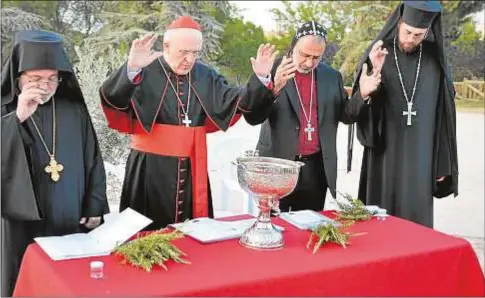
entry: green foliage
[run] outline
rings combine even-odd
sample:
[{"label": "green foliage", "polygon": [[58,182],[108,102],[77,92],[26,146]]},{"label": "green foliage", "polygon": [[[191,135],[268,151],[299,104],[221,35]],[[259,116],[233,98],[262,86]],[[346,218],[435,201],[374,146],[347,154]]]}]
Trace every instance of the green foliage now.
[{"label": "green foliage", "polygon": [[[308,1],[293,3],[289,1],[280,1],[284,4],[284,9],[273,9],[271,10],[280,29],[278,33],[281,37],[273,37],[268,40],[275,43],[280,51],[286,51],[295,33],[295,29],[298,25],[311,20],[315,20],[327,28],[327,39],[328,43],[324,59],[328,62],[333,62],[333,56],[343,40],[347,37],[347,33],[355,24],[355,9],[370,1]],[[333,63],[335,68],[337,63]]]},{"label": "green foliage", "polygon": [[224,32],[221,38],[221,51],[218,56],[213,59],[221,69],[225,76],[233,82],[239,85],[249,77],[253,71],[249,58],[255,56],[260,45],[265,42],[265,38],[264,33],[261,27],[257,26],[250,22],[245,22],[238,18],[228,19],[224,26]]},{"label": "green foliage", "polygon": [[350,238],[353,235],[350,233],[345,231],[345,228],[349,227],[352,223],[345,223],[338,226],[331,224],[323,224],[318,226],[313,230],[307,243],[307,249],[313,245],[313,254],[315,254],[324,244],[329,243],[334,243],[339,245],[345,248],[348,243]]},{"label": "green foliage", "polygon": [[295,34],[293,28],[292,30],[293,33],[279,34],[272,34],[267,36],[266,38],[267,42],[273,44],[271,45],[275,45],[276,50],[280,51],[279,52],[279,56],[281,56],[285,55],[288,50],[294,35]]},{"label": "green foliage", "polygon": [[150,272],[154,266],[158,265],[167,270],[168,269],[165,263],[170,260],[183,264],[190,264],[190,262],[182,258],[187,255],[171,243],[173,240],[184,237],[182,233],[178,231],[174,231],[169,233],[153,232],[148,235],[138,238],[120,246],[115,249],[115,254],[124,257],[123,263],[127,263],[144,270]]},{"label": "green foliage", "polygon": [[353,74],[365,50],[377,36],[382,29],[387,17],[394,9],[399,2],[394,1],[363,1],[359,3],[361,6],[353,10],[355,20],[353,28],[346,34],[341,43],[334,62],[333,66],[339,69],[343,76],[345,85],[351,85],[353,78]]},{"label": "green foliage", "polygon": [[82,91],[97,136],[100,141],[100,149],[103,156],[103,160],[112,164],[121,164],[125,161],[129,152],[129,136],[120,133],[108,127],[105,116],[100,106],[99,90],[101,83],[105,81],[108,77],[120,67],[126,58],[121,54],[119,50],[111,49],[106,52],[105,55],[99,55],[89,43],[83,43],[81,47],[76,47],[76,53],[79,58],[78,62],[74,64],[74,69]]},{"label": "green foliage", "polygon": [[119,4],[113,3],[109,6],[109,10],[104,11],[102,15],[106,20],[106,24],[95,34],[89,38],[101,53],[111,46],[120,46],[127,50],[130,48],[131,43],[134,39],[151,32],[158,34],[160,37],[154,48],[162,49],[162,37],[166,27],[176,18],[181,15],[190,15],[202,25],[203,29],[204,43],[202,53],[202,59],[208,61],[215,55],[219,54],[220,50],[220,38],[223,33],[223,26],[216,18],[222,19],[231,12],[231,8],[226,1],[135,1],[126,3],[120,0]]},{"label": "green foliage", "polygon": [[476,31],[475,25],[472,19],[468,17],[467,21],[462,24],[460,29],[461,33],[459,37],[455,40],[450,43],[455,46],[459,46],[462,50],[467,51],[470,55],[474,55],[474,46],[477,40],[479,40],[481,37],[480,33]]},{"label": "green foliage", "polygon": [[357,5],[356,1],[308,1],[293,3],[289,1],[281,1],[285,7],[284,9],[272,9],[271,11],[274,15],[278,25],[285,34],[294,35],[296,26],[308,21],[314,20],[326,27],[328,35],[328,40],[331,42],[338,43],[343,39],[346,30],[352,22],[352,17],[351,10]]},{"label": "green foliage", "polygon": [[341,194],[345,201],[336,200],[338,206],[340,210],[337,213],[337,220],[351,221],[368,220],[373,216],[371,212],[366,209],[364,203],[357,198],[352,198],[352,196],[348,194]]}]

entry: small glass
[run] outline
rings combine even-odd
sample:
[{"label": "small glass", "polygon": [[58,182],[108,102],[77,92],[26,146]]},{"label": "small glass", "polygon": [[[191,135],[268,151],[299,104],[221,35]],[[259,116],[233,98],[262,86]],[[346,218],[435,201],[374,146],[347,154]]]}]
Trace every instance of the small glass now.
[{"label": "small glass", "polygon": [[96,279],[102,279],[104,274],[103,275],[103,271],[104,263],[101,261],[92,261],[90,264],[90,274],[91,278]]},{"label": "small glass", "polygon": [[386,220],[387,214],[387,210],[385,209],[380,208],[377,212],[376,216],[377,218],[377,220],[381,220],[382,221]]}]

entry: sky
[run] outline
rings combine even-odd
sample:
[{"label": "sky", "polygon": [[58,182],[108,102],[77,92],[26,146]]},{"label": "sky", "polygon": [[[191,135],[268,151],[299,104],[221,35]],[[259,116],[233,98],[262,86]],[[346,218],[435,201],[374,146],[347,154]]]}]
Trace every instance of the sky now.
[{"label": "sky", "polygon": [[[245,21],[250,21],[255,24],[262,26],[264,31],[267,32],[272,31],[276,29],[276,25],[274,21],[270,12],[270,8],[284,8],[280,1],[228,1],[231,3],[235,4],[238,8],[242,10],[241,13]],[[290,1],[293,2],[298,2],[296,1]]]},{"label": "sky", "polygon": [[[255,24],[262,26],[264,31],[268,32],[272,31],[276,29],[276,25],[269,10],[272,8],[284,8],[280,1],[228,1],[231,3],[235,4],[238,8],[242,10],[241,13],[245,21],[250,21]],[[484,11],[475,14],[475,19],[477,22],[477,28],[482,31],[484,26]],[[298,1],[289,1],[292,2],[300,2]]]}]

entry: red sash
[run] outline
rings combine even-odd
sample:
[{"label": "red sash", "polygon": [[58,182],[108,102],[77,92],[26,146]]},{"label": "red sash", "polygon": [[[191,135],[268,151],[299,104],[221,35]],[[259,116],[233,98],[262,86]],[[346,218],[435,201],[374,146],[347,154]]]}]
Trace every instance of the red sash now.
[{"label": "red sash", "polygon": [[131,144],[131,148],[140,151],[160,155],[178,157],[186,157],[190,158],[191,165],[193,196],[193,217],[207,217],[208,213],[207,158],[206,131],[206,127],[191,127],[157,124],[155,123],[150,134],[143,130],[140,125],[135,124],[135,129]]}]

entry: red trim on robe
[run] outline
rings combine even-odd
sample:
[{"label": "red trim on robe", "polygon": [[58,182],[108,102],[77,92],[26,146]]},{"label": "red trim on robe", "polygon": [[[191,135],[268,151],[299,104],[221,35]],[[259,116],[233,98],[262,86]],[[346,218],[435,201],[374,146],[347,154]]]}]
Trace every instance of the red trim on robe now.
[{"label": "red trim on robe", "polygon": [[[208,117],[206,120],[205,125],[207,134],[208,133],[212,133],[217,132],[222,130]],[[236,113],[232,118],[230,122],[229,127],[231,127],[237,123],[241,118],[242,114],[238,113]]]},{"label": "red trim on robe", "polygon": [[141,75],[141,70],[133,79],[133,84],[138,85],[141,83],[142,76]]}]

